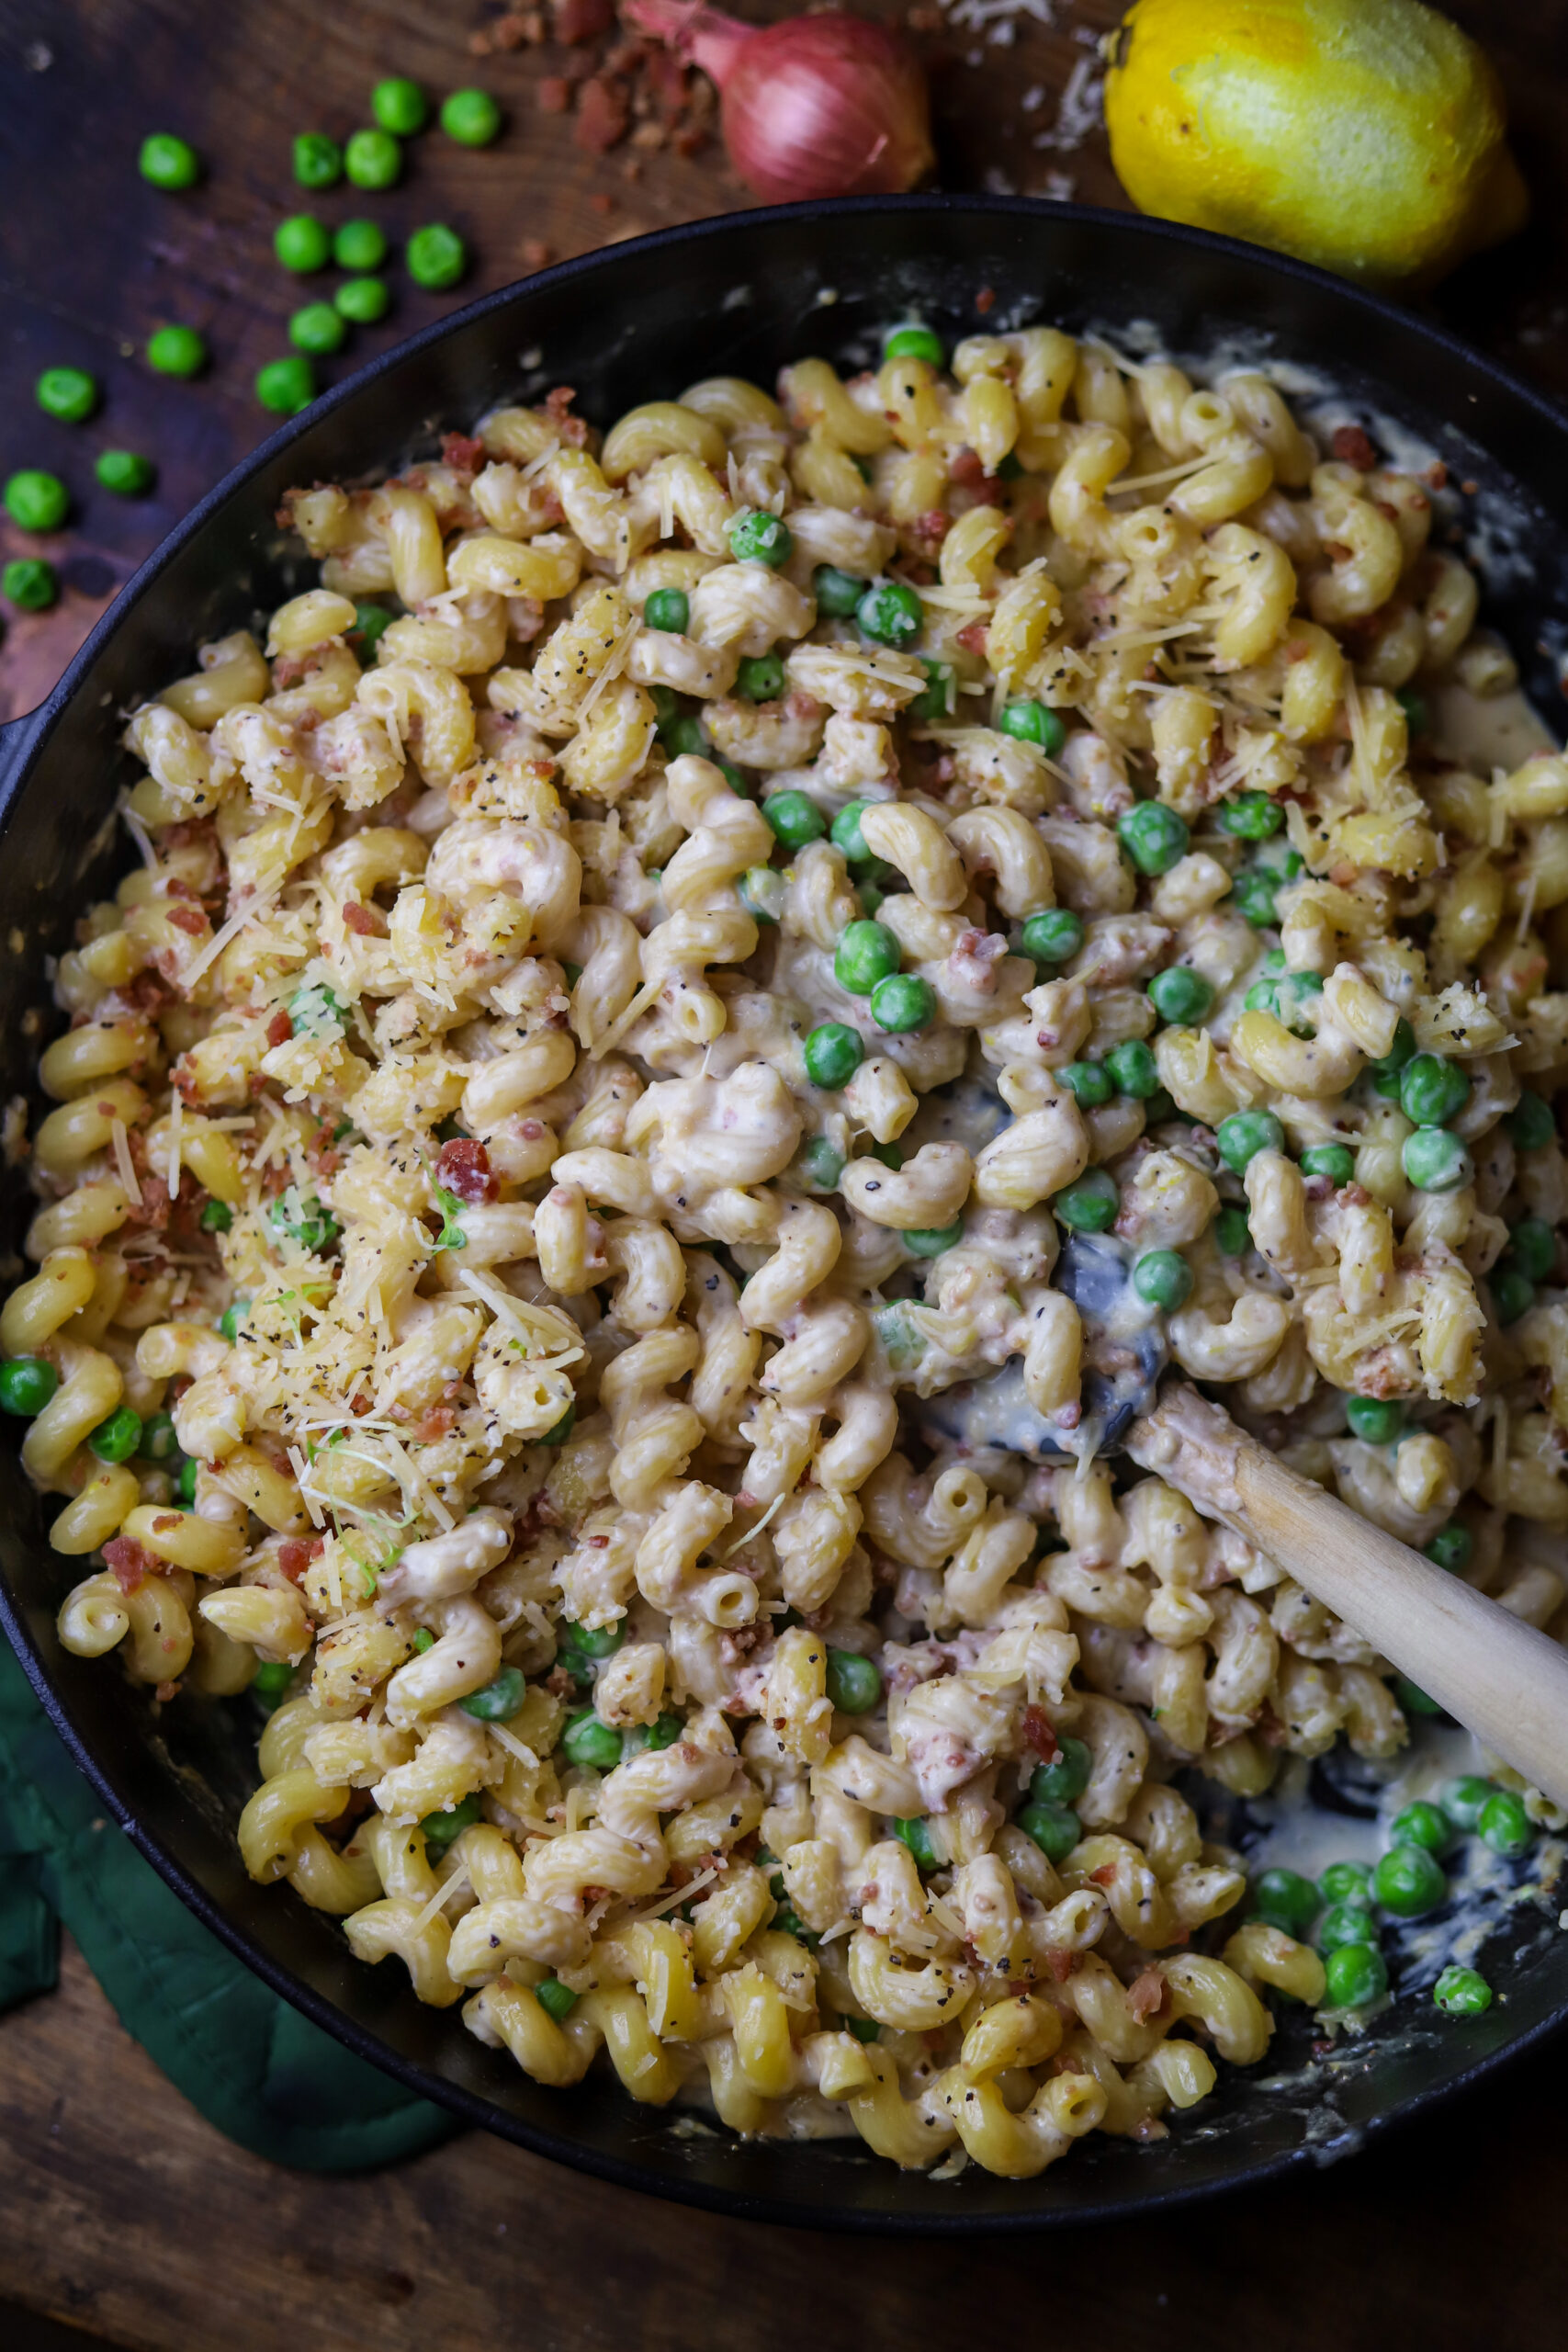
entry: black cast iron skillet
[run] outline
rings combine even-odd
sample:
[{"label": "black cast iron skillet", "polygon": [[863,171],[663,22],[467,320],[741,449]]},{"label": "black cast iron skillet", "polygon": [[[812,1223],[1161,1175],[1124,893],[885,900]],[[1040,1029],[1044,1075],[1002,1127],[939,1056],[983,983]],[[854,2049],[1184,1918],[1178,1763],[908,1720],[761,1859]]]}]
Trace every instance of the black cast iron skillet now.
[{"label": "black cast iron skillet", "polygon": [[[129,862],[110,813],[125,769],[117,714],[188,667],[197,642],[246,623],[308,583],[308,568],[274,521],[283,491],[319,480],[357,481],[392,469],[496,402],[570,383],[593,423],[713,373],[740,373],[770,386],[781,362],[817,352],[863,365],[886,322],[916,313],[948,335],[1037,319],[1191,355],[1234,342],[1330,377],[1349,399],[1416,430],[1474,491],[1461,500],[1466,524],[1495,554],[1491,616],[1518,651],[1541,710],[1561,720],[1552,648],[1568,569],[1568,424],[1541,398],[1414,318],[1319,274],[1250,248],[1151,220],[1021,200],[931,197],[793,207],[673,230],[568,264],[474,305],[374,363],[276,435],[206,498],[126,587],[41,709],[0,737],[0,1099],[34,1091],[37,1053],[52,1030],[44,959],[70,944],[73,918]],[[611,2080],[553,2093],[414,1997],[395,1962],[370,1971],[350,1958],[338,1928],[283,1888],[257,1889],[241,1869],[231,1828],[254,1780],[253,1702],[184,1699],[162,1710],[114,1668],[62,1653],[53,1617],[78,1567],[50,1554],[39,1510],[10,1443],[0,1448],[0,1614],[50,1714],[110,1813],[197,1915],[270,1984],[355,2050],[472,2122],[611,2180],[754,2219],[917,2233],[1006,2231],[1114,2217],[1332,2158],[1469,2080],[1568,2017],[1568,1944],[1539,1909],[1524,1908],[1486,1959],[1502,1998],[1484,2018],[1459,2025],[1415,2005],[1396,2007],[1347,2064],[1312,2065],[1304,2025],[1278,2034],[1269,2059],[1246,2075],[1225,2072],[1216,2096],[1148,2148],[1096,2135],[1039,2180],[1013,2184],[970,2166],[946,2182],[896,2171],[857,2143],[747,2143],[629,2102]],[[8,1175],[7,1237],[22,1231],[24,1190]],[[1350,1810],[1366,1804],[1343,1776],[1324,1793]]]}]

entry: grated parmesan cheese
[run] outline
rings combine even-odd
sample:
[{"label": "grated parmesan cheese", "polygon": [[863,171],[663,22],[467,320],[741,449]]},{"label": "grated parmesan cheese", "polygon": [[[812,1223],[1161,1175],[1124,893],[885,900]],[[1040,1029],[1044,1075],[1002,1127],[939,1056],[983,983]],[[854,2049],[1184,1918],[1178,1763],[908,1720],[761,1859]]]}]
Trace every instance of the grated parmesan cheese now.
[{"label": "grated parmesan cheese", "polygon": [[143,1198],[130,1150],[127,1129],[122,1120],[116,1118],[111,1122],[111,1144],[118,1175],[131,1204],[136,1207],[141,1207]]}]

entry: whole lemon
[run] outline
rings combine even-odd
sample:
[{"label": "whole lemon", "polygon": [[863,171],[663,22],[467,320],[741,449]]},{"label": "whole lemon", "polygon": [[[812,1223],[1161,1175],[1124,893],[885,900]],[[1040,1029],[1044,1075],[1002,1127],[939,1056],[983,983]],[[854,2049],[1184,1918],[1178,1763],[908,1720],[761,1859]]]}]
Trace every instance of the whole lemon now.
[{"label": "whole lemon", "polygon": [[1502,95],[1487,58],[1459,28],[1416,0],[1137,0],[1112,38],[1104,103],[1113,164],[1125,189],[1143,211],[1259,243],[1353,277],[1380,282],[1437,275],[1470,252],[1514,232],[1527,216],[1528,196],[1507,147]]}]

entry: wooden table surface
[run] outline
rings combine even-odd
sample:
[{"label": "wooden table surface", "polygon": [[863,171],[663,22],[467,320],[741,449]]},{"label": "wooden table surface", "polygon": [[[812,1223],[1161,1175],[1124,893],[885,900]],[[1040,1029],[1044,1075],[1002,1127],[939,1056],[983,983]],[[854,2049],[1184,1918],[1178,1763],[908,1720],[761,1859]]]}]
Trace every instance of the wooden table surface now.
[{"label": "wooden table surface", "polygon": [[[97,2341],[162,2352],[330,2352],[519,2341],[531,2352],[657,2351],[721,2340],[749,2352],[921,2344],[986,2327],[987,2335],[1187,2348],[1260,2334],[1280,2352],[1544,2343],[1568,2292],[1568,2162],[1558,2120],[1568,2089],[1568,2047],[1537,2057],[1425,2129],[1310,2179],[1129,2227],[990,2245],[841,2242],[688,2214],[576,2177],[474,2134],[387,2175],[328,2183],[267,2167],[209,2131],[124,2033],[71,1948],[60,1993],[0,2020],[0,2303],[6,2352]],[[457,296],[425,294],[393,267],[394,311],[322,371],[333,379],[466,298],[601,243],[743,202],[715,144],[693,155],[629,141],[597,156],[577,142],[575,115],[545,111],[539,87],[593,69],[608,44],[497,46],[498,9],[475,0],[0,0],[0,477],[25,464],[58,470],[77,496],[71,526],[48,547],[66,582],[55,612],[7,617],[0,656],[0,718],[33,707],[122,581],[192,502],[271,426],[250,390],[255,368],[284,351],[287,315],[323,283],[288,277],[271,257],[272,229],[289,211],[379,219],[395,241],[423,220],[446,220],[471,242],[473,269]],[[1120,203],[1102,138],[1079,106],[1118,0],[1055,0],[1051,27],[1022,19],[1011,43],[943,22],[933,1],[913,10],[932,70],[942,184]],[[1428,302],[1435,315],[1563,397],[1568,383],[1568,0],[1465,0],[1450,10],[1486,41],[1506,84],[1537,222],[1506,251],[1473,262]],[[442,90],[482,83],[507,111],[502,141],[476,153],[431,133],[412,143],[404,183],[388,195],[295,190],[288,174],[292,134],[357,127],[373,81],[394,71]],[[141,135],[152,128],[181,132],[209,159],[206,183],[182,198],[147,188],[133,168]],[[105,410],[85,428],[56,424],[31,403],[35,374],[62,362],[89,367],[106,386]],[[153,326],[174,318],[200,327],[212,346],[211,372],[190,385],[152,377],[138,355]],[[154,496],[124,503],[96,488],[90,458],[107,446],[144,450],[161,469]],[[0,521],[0,557],[37,549]]]}]

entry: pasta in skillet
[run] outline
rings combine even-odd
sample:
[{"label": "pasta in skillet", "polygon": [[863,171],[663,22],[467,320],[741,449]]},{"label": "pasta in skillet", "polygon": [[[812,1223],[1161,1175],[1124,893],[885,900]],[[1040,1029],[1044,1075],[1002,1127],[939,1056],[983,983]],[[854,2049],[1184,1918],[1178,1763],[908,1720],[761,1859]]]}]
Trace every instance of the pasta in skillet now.
[{"label": "pasta in skillet", "polygon": [[[1042,327],[940,345],[918,327],[859,378],[808,358],[764,390],[720,378],[588,431],[567,392],[495,413],[381,488],[298,490],[288,511],[321,579],[130,717],[136,870],[85,918],[56,981],[71,1025],[43,1055],[28,1274],[3,1307],[1,1392],[77,1582],[60,1615],[72,1651],[118,1657],[164,1702],[258,1687],[271,1707],[239,1842],[253,1877],[283,1881],[543,2085],[570,2086],[602,2052],[636,2100],[702,2097],[739,2133],[850,2132],[904,2166],[959,2150],[996,2173],[1034,2175],[1093,2130],[1148,2137],[1267,2048],[1269,1988],[1320,2004],[1325,1969],[1310,1945],[1239,1914],[1247,1874],[1171,1781],[1186,1767],[1257,1796],[1286,1754],[1392,1756],[1407,1734],[1388,1662],[1160,1479],[1100,1457],[1107,1390],[1149,1337],[1302,1470],[1539,1623],[1558,1621],[1563,1579],[1517,1553],[1514,1530],[1568,1525],[1568,1309],[1559,1278],[1567,1177],[1551,1102],[1568,1057],[1568,762],[1548,752],[1489,775],[1443,755],[1436,711],[1513,685],[1463,563],[1433,537],[1435,480],[1383,466],[1359,430],[1320,448],[1261,373],[1202,383]],[[1062,1281],[1064,1251],[1097,1247],[1122,1284],[1111,1347]]]}]

